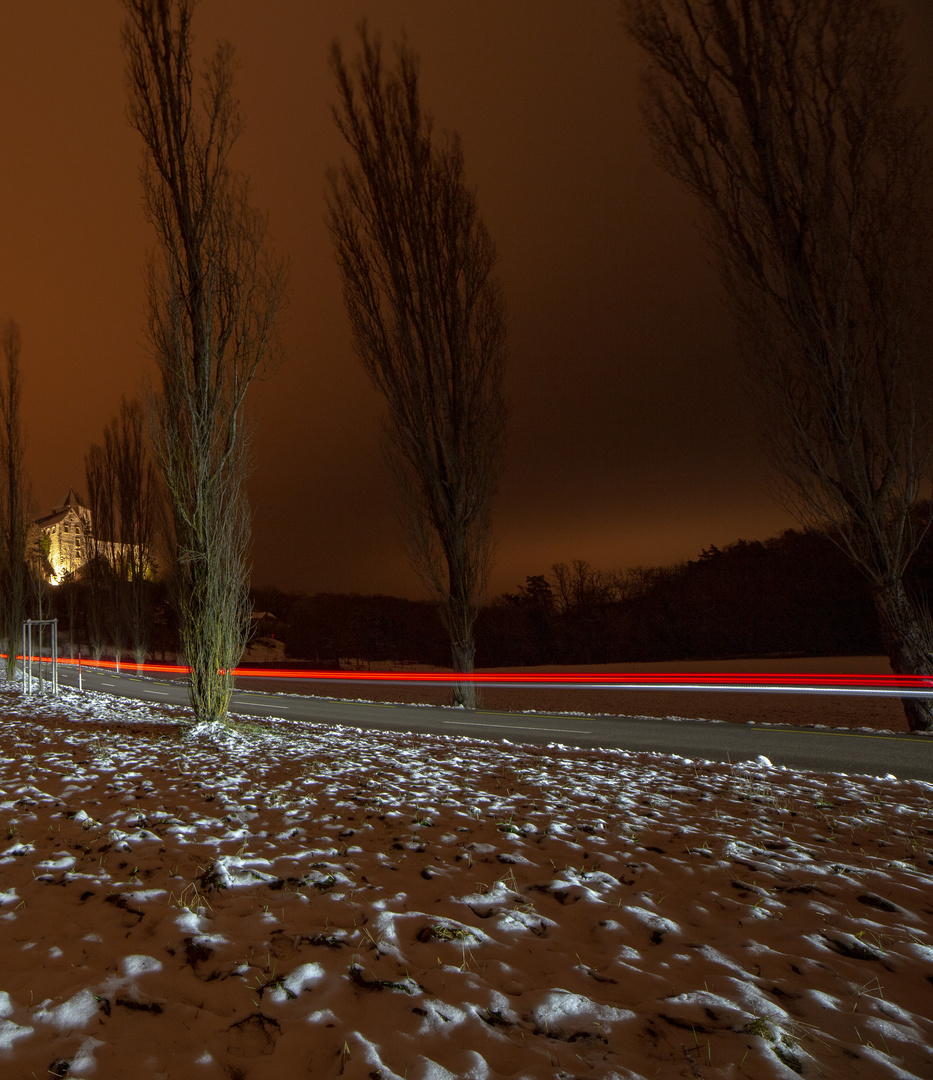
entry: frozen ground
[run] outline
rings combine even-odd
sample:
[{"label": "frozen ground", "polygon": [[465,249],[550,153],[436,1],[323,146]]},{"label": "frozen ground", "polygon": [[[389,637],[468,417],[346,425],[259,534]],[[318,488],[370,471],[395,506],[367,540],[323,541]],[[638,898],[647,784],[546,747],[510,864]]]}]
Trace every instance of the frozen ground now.
[{"label": "frozen ground", "polygon": [[180,733],[182,712],[67,691],[58,705],[39,705],[0,689],[0,1073],[7,1080],[54,1077],[266,1080],[516,1078],[901,1078],[933,1077],[933,788],[917,782],[778,771],[762,761],[729,767],[671,757],[398,735],[271,722],[241,735]]}]

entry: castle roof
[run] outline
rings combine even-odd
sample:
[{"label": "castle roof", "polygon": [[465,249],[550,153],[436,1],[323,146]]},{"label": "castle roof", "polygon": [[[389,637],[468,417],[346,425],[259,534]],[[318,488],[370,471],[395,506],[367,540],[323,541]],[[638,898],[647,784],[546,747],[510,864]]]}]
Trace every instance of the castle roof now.
[{"label": "castle roof", "polygon": [[66,496],[60,507],[56,508],[55,512],[63,511],[72,508],[76,511],[87,510],[87,506],[75,492],[73,488],[70,487]]},{"label": "castle roof", "polygon": [[41,528],[48,528],[72,516],[80,517],[74,507],[70,506],[65,508],[58,510],[47,516],[36,520],[35,524]]},{"label": "castle roof", "polygon": [[54,509],[51,514],[36,520],[35,524],[41,528],[49,528],[59,523],[72,515],[83,521],[87,520],[90,512],[87,506],[75,492],[73,488],[69,488],[64,500],[60,506]]}]

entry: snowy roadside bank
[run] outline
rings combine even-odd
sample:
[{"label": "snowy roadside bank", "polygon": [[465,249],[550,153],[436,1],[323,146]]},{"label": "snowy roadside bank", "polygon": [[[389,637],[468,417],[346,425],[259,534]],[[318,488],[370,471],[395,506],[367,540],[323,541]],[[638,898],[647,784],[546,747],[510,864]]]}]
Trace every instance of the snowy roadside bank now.
[{"label": "snowy roadside bank", "polygon": [[466,1078],[789,1077],[796,1075],[923,1078],[933,1070],[933,825],[929,785],[800,773],[753,763],[728,767],[664,756],[373,733],[271,722],[244,734],[183,740],[177,726],[180,710],[67,691],[59,704],[37,703],[8,690],[0,694],[0,1065],[3,1076],[271,1078],[292,1077]]}]

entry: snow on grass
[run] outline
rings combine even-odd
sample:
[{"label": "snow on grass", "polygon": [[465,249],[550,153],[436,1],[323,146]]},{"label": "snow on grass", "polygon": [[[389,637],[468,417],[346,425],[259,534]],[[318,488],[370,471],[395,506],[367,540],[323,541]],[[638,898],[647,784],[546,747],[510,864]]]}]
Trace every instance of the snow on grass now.
[{"label": "snow on grass", "polygon": [[933,827],[928,784],[775,769],[764,758],[731,767],[667,756],[384,733],[272,720],[234,734],[222,729],[183,732],[184,710],[66,691],[58,702],[30,700],[7,688],[0,696],[0,1073],[15,1080],[33,1077],[374,1078],[381,1080],[692,1077],[764,1080],[802,1076],[882,1078],[933,1076]]}]

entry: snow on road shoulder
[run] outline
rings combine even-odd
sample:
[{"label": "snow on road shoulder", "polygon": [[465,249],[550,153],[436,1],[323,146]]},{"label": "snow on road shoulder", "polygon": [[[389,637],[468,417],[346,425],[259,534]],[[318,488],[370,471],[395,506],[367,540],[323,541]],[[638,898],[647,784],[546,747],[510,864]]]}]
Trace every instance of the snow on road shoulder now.
[{"label": "snow on road shoulder", "polygon": [[764,759],[731,767],[664,756],[370,732],[277,720],[243,733],[183,737],[176,723],[184,711],[67,691],[58,702],[35,702],[7,689],[0,694],[0,1067],[3,1076],[270,1078],[290,1077],[469,1078],[786,1077],[921,1078],[933,1074],[933,825],[928,784],[776,770]]}]

